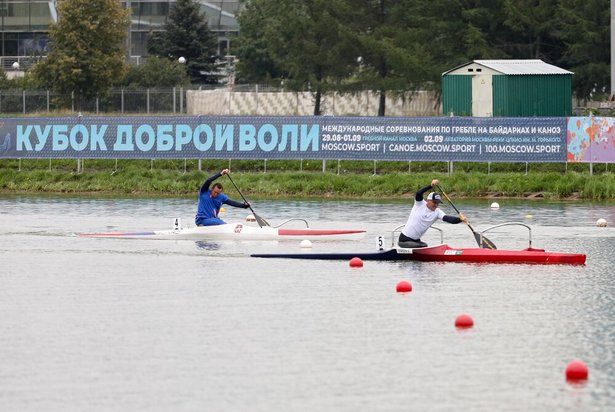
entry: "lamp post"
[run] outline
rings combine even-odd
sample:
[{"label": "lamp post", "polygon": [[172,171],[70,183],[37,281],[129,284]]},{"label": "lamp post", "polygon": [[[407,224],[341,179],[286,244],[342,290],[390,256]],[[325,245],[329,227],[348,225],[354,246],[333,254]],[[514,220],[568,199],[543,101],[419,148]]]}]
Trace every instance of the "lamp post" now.
[{"label": "lamp post", "polygon": [[[183,112],[183,106],[184,100],[183,87],[180,86],[180,93],[179,91],[180,97],[180,104],[179,111],[181,115]],[[186,59],[183,55],[178,58],[178,62],[183,65],[186,63]]]}]

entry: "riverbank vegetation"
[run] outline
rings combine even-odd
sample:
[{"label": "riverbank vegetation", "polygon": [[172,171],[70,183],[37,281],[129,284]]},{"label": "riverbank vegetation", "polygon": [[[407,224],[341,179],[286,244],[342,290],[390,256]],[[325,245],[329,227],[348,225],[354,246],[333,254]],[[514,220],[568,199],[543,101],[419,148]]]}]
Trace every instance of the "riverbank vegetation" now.
[{"label": "riverbank vegetation", "polygon": [[[415,190],[427,184],[434,178],[440,179],[445,189],[458,197],[503,197],[563,199],[615,200],[615,175],[608,169],[614,165],[594,164],[590,175],[589,164],[463,163],[454,163],[453,172],[449,174],[448,164],[444,162],[405,162],[327,161],[323,168],[323,160],[262,161],[252,160],[202,160],[200,172],[197,160],[84,160],[78,172],[76,160],[54,160],[44,159],[32,160],[2,159],[0,163],[0,193],[75,193],[108,195],[193,196],[207,176],[230,166],[234,180],[246,196],[265,198],[299,198],[318,197],[370,199],[397,198],[411,195]],[[234,187],[227,181],[226,191],[234,194]]]}]

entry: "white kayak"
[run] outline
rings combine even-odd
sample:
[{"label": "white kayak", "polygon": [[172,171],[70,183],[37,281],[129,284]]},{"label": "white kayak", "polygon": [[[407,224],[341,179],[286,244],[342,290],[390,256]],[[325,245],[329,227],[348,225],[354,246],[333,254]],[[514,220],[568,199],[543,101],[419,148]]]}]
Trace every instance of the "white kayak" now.
[{"label": "white kayak", "polygon": [[137,239],[182,240],[305,240],[354,240],[362,238],[365,234],[365,230],[335,229],[319,229],[309,228],[289,229],[267,226],[261,227],[239,223],[227,223],[222,225],[181,228],[165,230],[134,232],[81,233],[77,236],[93,238],[114,238]]}]

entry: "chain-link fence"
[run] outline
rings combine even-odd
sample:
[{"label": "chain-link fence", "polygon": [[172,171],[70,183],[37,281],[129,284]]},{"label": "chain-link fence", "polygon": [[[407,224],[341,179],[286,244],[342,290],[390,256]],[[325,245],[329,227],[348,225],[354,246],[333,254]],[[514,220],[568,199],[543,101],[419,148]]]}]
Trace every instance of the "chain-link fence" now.
[{"label": "chain-link fence", "polygon": [[107,96],[87,99],[75,94],[61,94],[46,90],[0,90],[0,114],[28,114],[78,112],[98,114],[102,113],[129,114],[170,113],[177,114],[186,113],[186,89],[181,87],[173,88],[127,89],[112,89]]},{"label": "chain-link fence", "polygon": [[[98,114],[178,114],[201,115],[312,115],[314,106],[314,95],[308,91],[292,92],[276,86],[248,84],[228,85],[217,84],[196,86],[165,88],[113,88],[107,95],[94,98],[85,98],[74,93],[62,94],[47,90],[34,90],[0,89],[0,116],[65,114],[69,113]],[[378,93],[373,91],[358,91],[353,93],[328,92],[322,95],[321,109],[322,115],[345,116],[378,116]],[[386,102],[386,116],[442,116],[440,99],[435,92],[420,91],[401,93],[387,93]],[[612,116],[615,110],[613,102],[599,105],[574,99],[574,116],[595,115]]]}]

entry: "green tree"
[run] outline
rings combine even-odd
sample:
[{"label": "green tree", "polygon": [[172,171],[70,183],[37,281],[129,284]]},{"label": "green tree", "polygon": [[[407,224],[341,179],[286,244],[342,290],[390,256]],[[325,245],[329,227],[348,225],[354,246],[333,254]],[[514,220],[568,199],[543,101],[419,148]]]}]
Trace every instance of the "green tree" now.
[{"label": "green tree", "polygon": [[384,116],[386,112],[386,91],[402,92],[420,87],[427,80],[431,61],[427,45],[419,41],[420,32],[415,29],[414,16],[410,11],[417,6],[410,0],[347,0],[346,19],[351,41],[360,64],[356,68],[355,77],[349,82],[356,88],[369,88],[379,90],[379,103],[378,116]]},{"label": "green tree", "polygon": [[601,94],[608,96],[610,83],[610,27],[609,0],[564,0],[560,2],[557,15],[559,28],[558,33],[566,47],[560,62],[562,66],[574,72],[573,81],[573,89],[576,96],[583,99],[599,98]]},{"label": "green tree", "polygon": [[244,8],[236,17],[241,29],[239,35],[234,42],[234,48],[238,61],[236,65],[237,82],[267,82],[288,77],[288,73],[276,65],[273,54],[268,46],[269,40],[267,34],[277,11],[277,1],[247,1]]},{"label": "green tree", "polygon": [[10,83],[9,79],[7,77],[5,72],[0,67],[0,89],[6,89],[9,87]]},{"label": "green tree", "polygon": [[126,70],[124,42],[129,23],[129,12],[114,0],[64,0],[58,4],[59,21],[50,27],[50,37],[52,48],[47,57],[35,65],[32,74],[38,84],[65,95],[70,95],[73,91],[76,96],[88,99],[106,95],[113,84],[124,76]]},{"label": "green tree", "polygon": [[511,41],[511,46],[516,49],[515,54],[517,58],[534,59],[541,59],[550,63],[558,61],[564,51],[563,46],[555,35],[557,30],[558,22],[556,16],[559,0],[505,0],[504,5],[504,11],[506,18],[504,22],[516,35],[517,41]]},{"label": "green tree", "polygon": [[428,2],[416,0],[409,2],[407,9],[408,25],[415,34],[415,41],[430,46],[424,51],[428,54],[424,63],[429,64],[427,76],[427,81],[439,88],[443,72],[466,62],[477,59],[487,59],[510,58],[507,49],[511,30],[502,24],[506,16],[501,11],[503,0],[479,0],[463,2],[452,0],[435,0]]},{"label": "green tree", "polygon": [[[321,115],[321,99],[324,92],[335,89],[342,79],[348,75],[349,59],[340,36],[340,19],[337,13],[338,0],[252,0],[240,15],[240,22],[246,22],[250,24],[246,31],[241,33],[239,42],[240,46],[238,51],[240,76],[257,80],[265,80],[273,78],[284,81],[284,85],[292,90],[310,90],[315,98],[314,115]],[[260,18],[261,27],[257,22]]]},{"label": "green tree", "polygon": [[150,54],[175,60],[181,57],[185,57],[189,77],[196,83],[217,83],[219,76],[215,73],[217,68],[216,63],[218,57],[216,36],[209,29],[205,15],[200,10],[200,4],[194,0],[178,0],[170,10],[168,22],[164,27],[165,31],[152,33],[148,41],[148,50]]},{"label": "green tree", "polygon": [[172,87],[189,84],[190,80],[187,74],[185,65],[178,62],[154,56],[146,59],[144,63],[138,66],[131,66],[123,82],[123,86],[134,87]]}]

